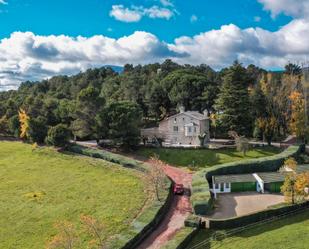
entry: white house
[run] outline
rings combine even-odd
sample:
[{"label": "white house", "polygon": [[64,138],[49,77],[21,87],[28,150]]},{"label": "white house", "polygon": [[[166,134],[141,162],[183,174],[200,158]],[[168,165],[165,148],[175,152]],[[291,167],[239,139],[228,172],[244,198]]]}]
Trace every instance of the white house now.
[{"label": "white house", "polygon": [[159,127],[155,127],[141,130],[141,135],[146,138],[151,139],[155,137],[160,138],[164,140],[164,145],[168,146],[177,145],[179,146],[184,145],[200,146],[201,144],[199,136],[205,135],[204,144],[209,141],[209,121],[208,112],[206,111],[202,114],[196,111],[185,111],[184,108],[180,108],[180,112],[163,120],[159,123]]}]

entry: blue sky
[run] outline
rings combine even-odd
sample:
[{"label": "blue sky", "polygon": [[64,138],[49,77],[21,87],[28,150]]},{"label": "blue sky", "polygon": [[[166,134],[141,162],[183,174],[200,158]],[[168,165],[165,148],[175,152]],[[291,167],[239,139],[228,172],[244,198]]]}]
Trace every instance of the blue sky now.
[{"label": "blue sky", "polygon": [[112,65],[122,66],[127,63],[140,64],[162,62],[166,59],[171,59],[181,64],[206,64],[217,70],[230,65],[237,59],[245,65],[254,64],[269,70],[282,68],[289,62],[300,63],[309,61],[309,0],[160,0],[37,0],[0,0],[0,90],[16,89],[23,80],[40,80],[57,75],[71,75],[90,68]]},{"label": "blue sky", "polygon": [[[192,0],[188,1],[180,0],[173,1],[174,6],[169,8],[175,10],[175,14],[170,20],[160,19],[142,18],[140,22],[127,23],[115,20],[109,13],[113,5],[123,5],[130,8],[133,5],[148,8],[154,5],[165,7],[159,1],[153,0],[148,0],[144,1],[138,0],[115,1],[101,0],[7,0],[8,4],[0,6],[2,12],[0,15],[0,38],[9,37],[12,32],[19,31],[31,31],[38,35],[58,35],[63,34],[71,36],[76,36],[80,35],[88,37],[100,34],[117,38],[131,34],[137,30],[147,31],[154,34],[161,39],[168,42],[172,42],[175,38],[185,35],[190,36],[213,29],[219,29],[222,25],[233,23],[241,28],[258,27],[273,31],[288,23],[292,18],[281,14],[276,19],[272,19],[269,12],[263,10],[262,4],[252,0],[239,0],[235,1],[227,0]],[[193,15],[197,17],[197,20],[192,22],[190,20]]]}]

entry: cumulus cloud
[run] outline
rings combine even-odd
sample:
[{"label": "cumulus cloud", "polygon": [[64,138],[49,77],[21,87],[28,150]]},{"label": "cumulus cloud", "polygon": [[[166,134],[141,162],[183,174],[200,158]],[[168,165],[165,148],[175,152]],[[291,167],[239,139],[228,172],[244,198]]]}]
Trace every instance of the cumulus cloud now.
[{"label": "cumulus cloud", "polygon": [[155,5],[149,8],[146,8],[142,6],[131,6],[131,8],[127,8],[122,5],[113,5],[109,15],[119,21],[126,22],[136,22],[140,21],[143,16],[146,16],[153,19],[158,18],[169,20],[173,15],[174,17],[174,12],[171,10],[167,8],[162,8]]},{"label": "cumulus cloud", "polygon": [[219,29],[208,31],[191,37],[187,36],[178,37],[174,42],[166,43],[160,40],[154,35],[148,32],[138,31],[130,35],[115,39],[100,35],[87,38],[83,37],[55,36],[39,36],[29,32],[13,32],[10,37],[0,40],[0,90],[6,90],[16,88],[22,81],[31,80],[40,80],[56,75],[63,74],[70,75],[91,68],[106,65],[124,65],[125,63],[142,64],[157,62],[170,58],[182,64],[190,63],[194,65],[204,63],[216,69],[228,66],[236,59],[247,65],[252,63],[265,68],[283,67],[289,61],[295,62],[308,60],[309,54],[309,18],[297,18],[281,28],[277,31],[273,32],[260,28],[250,28],[242,29],[234,24],[224,25]]},{"label": "cumulus cloud", "polygon": [[273,18],[274,18],[281,13],[283,13],[286,15],[294,17],[299,18],[299,17],[304,18],[309,15],[309,1],[307,0],[258,0],[260,3],[264,5],[264,9],[271,12]]},{"label": "cumulus cloud", "polygon": [[[205,63],[217,68],[228,66],[233,60],[237,59],[247,64],[253,63],[266,68],[277,67],[283,67],[289,61],[296,61],[305,60],[309,55],[309,26],[309,21],[305,19],[296,19],[291,22],[276,32],[272,32],[259,28],[255,28],[241,29],[235,25],[231,24],[222,26],[220,30],[214,30],[197,35],[193,37],[181,37],[176,39],[174,44],[169,45],[171,49],[180,53],[186,53],[190,55],[185,58],[186,62],[195,64],[200,63]],[[175,59],[180,62],[184,59]]]},{"label": "cumulus cloud", "polygon": [[124,22],[136,22],[140,21],[142,17],[142,13],[139,12],[139,11],[132,9],[126,8],[122,5],[114,5],[113,4],[112,9],[110,12],[110,16],[115,18],[116,20]]},{"label": "cumulus cloud", "polygon": [[161,41],[153,34],[141,31],[137,31],[131,35],[115,39],[99,35],[88,38],[82,37],[75,38],[63,35],[57,36],[39,36],[29,32],[18,32],[12,33],[10,37],[0,41],[0,89],[4,90],[17,87],[21,81],[32,80],[39,80],[60,74],[73,74],[91,67],[99,67],[105,65],[122,65],[126,63],[143,64],[162,60],[169,57],[175,58],[186,56],[183,52],[178,53],[168,48],[168,44]]}]

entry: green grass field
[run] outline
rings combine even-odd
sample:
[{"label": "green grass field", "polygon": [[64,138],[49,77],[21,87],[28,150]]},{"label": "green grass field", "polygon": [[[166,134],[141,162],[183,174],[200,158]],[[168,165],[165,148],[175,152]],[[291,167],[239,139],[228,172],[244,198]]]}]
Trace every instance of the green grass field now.
[{"label": "green grass field", "polygon": [[70,221],[75,225],[81,239],[79,246],[73,248],[88,248],[88,243],[91,238],[83,233],[80,223],[80,214],[90,215],[94,217],[105,225],[105,237],[110,239],[110,236],[119,234],[128,235],[131,222],[140,212],[147,200],[148,193],[145,189],[146,183],[141,174],[136,171],[125,169],[115,164],[109,163],[102,160],[94,159],[67,154],[61,154],[50,148],[40,148],[32,152],[32,146],[16,142],[0,142],[0,248],[7,249],[30,249],[45,248],[46,242],[57,233],[53,225],[58,221]]},{"label": "green grass field", "polygon": [[216,150],[204,149],[187,149],[165,148],[143,148],[139,149],[136,153],[141,156],[149,158],[154,155],[158,155],[160,159],[172,165],[179,166],[187,166],[194,165],[198,168],[208,167],[213,165],[226,163],[240,160],[245,159],[250,159],[269,156],[279,153],[280,149],[273,147],[261,147],[252,149],[244,157],[242,152],[239,152],[235,149],[220,149]]},{"label": "green grass field", "polygon": [[[198,247],[204,249],[208,248],[210,249],[214,248],[227,249],[238,249],[242,248],[251,249],[293,249],[307,249],[309,244],[309,210],[304,213],[298,214],[281,220],[258,226],[255,228],[250,229],[223,240],[220,242],[214,242],[210,245]],[[210,237],[210,232],[206,230],[202,230],[194,239],[188,248],[188,249]]]}]

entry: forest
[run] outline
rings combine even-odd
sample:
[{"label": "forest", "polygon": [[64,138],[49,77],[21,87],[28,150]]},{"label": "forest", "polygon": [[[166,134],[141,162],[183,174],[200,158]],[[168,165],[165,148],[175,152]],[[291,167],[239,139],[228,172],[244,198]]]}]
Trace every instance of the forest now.
[{"label": "forest", "polygon": [[114,71],[109,67],[90,69],[73,76],[58,76],[38,82],[23,82],[18,89],[0,93],[0,135],[19,137],[32,143],[48,143],[59,145],[71,138],[86,139],[111,139],[122,145],[131,147],[136,145],[140,142],[139,131],[140,127],[149,127],[155,125],[164,118],[177,112],[180,106],[184,106],[186,110],[196,110],[201,112],[206,109],[210,112],[211,128],[211,137],[222,138],[228,137],[228,132],[232,130],[243,136],[262,139],[268,142],[281,139],[290,134],[294,134],[300,139],[304,140],[307,134],[305,109],[306,97],[302,70],[299,66],[292,64],[286,65],[285,70],[278,72],[271,72],[252,65],[245,67],[236,60],[230,67],[217,71],[206,65],[180,65],[170,60],[166,60],[161,64],[135,65],[127,64],[120,73]]}]

